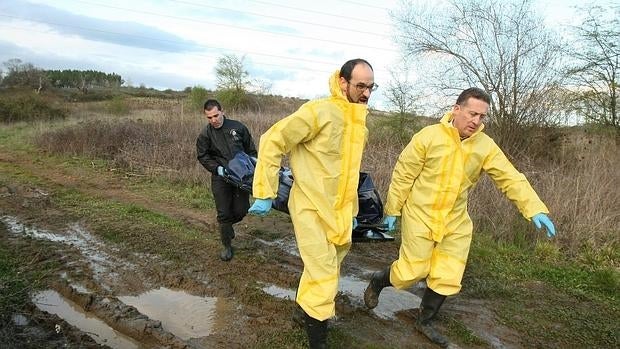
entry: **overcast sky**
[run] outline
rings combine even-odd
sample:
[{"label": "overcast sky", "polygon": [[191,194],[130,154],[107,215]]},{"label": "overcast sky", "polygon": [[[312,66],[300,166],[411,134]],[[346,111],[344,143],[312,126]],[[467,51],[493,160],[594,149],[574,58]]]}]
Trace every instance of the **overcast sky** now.
[{"label": "overcast sky", "polygon": [[[400,61],[398,50],[392,40],[393,34],[389,11],[399,8],[397,0],[378,1],[366,0],[263,1],[135,0],[131,1],[103,0],[62,0],[46,1],[0,0],[0,63],[15,57],[44,69],[90,69],[119,74],[132,85],[177,90],[197,84],[213,90],[215,82],[214,69],[216,60],[224,54],[245,55],[245,65],[251,77],[269,83],[273,94],[311,98],[327,95],[327,77],[348,59],[362,57],[374,65],[376,83],[385,87],[389,78],[388,68]],[[575,21],[572,5],[580,2],[576,0],[538,0],[535,7],[554,26],[562,26]],[[383,107],[379,88],[370,105]],[[602,4],[619,1],[598,0]]]}]

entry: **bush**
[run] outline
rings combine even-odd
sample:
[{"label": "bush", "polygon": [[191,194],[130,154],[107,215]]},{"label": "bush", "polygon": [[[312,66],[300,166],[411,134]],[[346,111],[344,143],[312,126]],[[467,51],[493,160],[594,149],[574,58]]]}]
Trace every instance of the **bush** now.
[{"label": "bush", "polygon": [[7,123],[25,121],[33,121],[59,119],[64,119],[67,114],[66,110],[54,106],[54,101],[48,100],[37,94],[36,93],[21,95],[6,95],[0,96],[0,122]]},{"label": "bush", "polygon": [[244,90],[230,89],[225,89],[223,90],[218,90],[216,93],[216,97],[225,109],[231,111],[260,111],[260,105],[258,101],[258,97],[248,93]]},{"label": "bush", "polygon": [[188,98],[191,109],[193,110],[202,112],[202,110],[204,103],[209,97],[209,91],[201,86],[197,85],[192,88],[189,94]]},{"label": "bush", "polygon": [[106,108],[108,112],[114,115],[120,116],[123,115],[127,115],[129,112],[129,108],[127,103],[123,97],[121,96],[114,96],[107,104]]}]

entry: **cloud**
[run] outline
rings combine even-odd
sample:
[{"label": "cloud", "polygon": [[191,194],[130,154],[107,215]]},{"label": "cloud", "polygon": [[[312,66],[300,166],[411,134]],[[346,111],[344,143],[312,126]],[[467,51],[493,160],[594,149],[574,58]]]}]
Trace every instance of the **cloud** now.
[{"label": "cloud", "polygon": [[12,1],[0,5],[0,17],[37,22],[47,25],[62,34],[75,35],[87,40],[104,42],[131,47],[142,48],[167,52],[191,52],[201,50],[200,45],[195,42],[184,39],[178,36],[151,26],[130,22],[105,20],[87,16],[77,15],[73,13],[43,4],[34,4],[22,1]]}]

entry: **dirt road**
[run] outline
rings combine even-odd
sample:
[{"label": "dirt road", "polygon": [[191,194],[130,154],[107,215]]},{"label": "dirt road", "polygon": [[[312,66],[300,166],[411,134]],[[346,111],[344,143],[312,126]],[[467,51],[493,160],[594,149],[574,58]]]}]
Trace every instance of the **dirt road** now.
[{"label": "dirt road", "polygon": [[[54,264],[54,272],[44,277],[49,288],[33,294],[33,305],[29,314],[16,314],[15,333],[40,333],[29,338],[36,343],[53,347],[89,347],[108,346],[116,348],[301,348],[305,346],[305,333],[293,320],[295,290],[302,268],[288,216],[277,213],[264,218],[248,217],[236,227],[235,258],[229,263],[219,260],[219,240],[214,223],[215,213],[184,206],[175,200],[155,199],[134,186],[137,179],[103,169],[78,170],[74,167],[50,166],[4,151],[0,155],[0,240],[31,260],[31,267]],[[393,243],[355,243],[344,262],[337,304],[337,317],[330,321],[330,344],[336,348],[435,348],[413,329],[414,310],[419,305],[418,286],[406,291],[387,290],[382,294],[379,307],[371,311],[364,308],[362,297],[371,273],[385,266],[397,256],[399,239]],[[523,346],[517,333],[496,323],[494,314],[484,302],[455,297],[447,300],[438,326],[450,333],[455,320],[465,325],[477,337],[465,343],[459,336],[450,336],[457,348],[518,348]],[[136,216],[154,223],[145,227]],[[109,214],[95,214],[103,210]]]}]

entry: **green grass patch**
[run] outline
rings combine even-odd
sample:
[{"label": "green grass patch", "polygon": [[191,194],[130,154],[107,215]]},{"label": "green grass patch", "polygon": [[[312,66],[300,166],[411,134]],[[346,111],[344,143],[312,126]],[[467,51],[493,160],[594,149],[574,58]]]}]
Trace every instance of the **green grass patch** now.
[{"label": "green grass patch", "polygon": [[146,194],[154,199],[164,201],[174,201],[187,207],[204,210],[214,209],[215,205],[213,196],[210,187],[205,185],[193,184],[182,182],[173,183],[162,179],[150,177],[140,180],[132,181],[131,188]]},{"label": "green grass patch", "polygon": [[262,332],[259,336],[256,344],[253,348],[260,349],[289,348],[307,348],[307,337],[305,331],[301,328],[295,328],[293,329],[283,329],[276,331]]},{"label": "green grass patch", "polygon": [[63,119],[67,116],[67,112],[58,99],[54,97],[44,96],[34,93],[17,93],[10,95],[6,93],[0,94],[0,122],[8,123],[26,121],[48,120],[59,119]]},{"label": "green grass patch", "polygon": [[0,125],[0,147],[5,147],[11,150],[11,152],[26,152],[33,153],[35,148],[32,144],[26,140],[31,138],[35,131],[31,124],[22,123],[12,124],[11,127]]},{"label": "green grass patch", "polygon": [[[23,253],[15,253],[16,249],[15,246],[8,246],[3,239],[0,243],[0,325],[9,321],[12,314],[24,310],[30,301],[30,293],[44,286],[43,278],[58,267],[57,262],[46,260],[39,262],[35,262],[37,258],[34,259]],[[0,234],[8,234],[3,224],[0,224]]]},{"label": "green grass patch", "polygon": [[447,332],[446,334],[451,338],[458,338],[459,342],[465,344],[469,345],[486,346],[487,342],[474,334],[465,324],[458,320],[453,318],[444,316],[443,318],[446,325]]},{"label": "green grass patch", "polygon": [[57,206],[61,207],[75,217],[86,217],[90,218],[89,222],[93,222],[104,232],[103,236],[115,240],[121,237],[128,237],[143,234],[147,235],[155,231],[163,231],[167,234],[184,240],[200,238],[201,233],[181,222],[164,214],[158,213],[137,205],[121,203],[116,201],[94,198],[83,194],[73,189],[59,190],[52,200]]},{"label": "green grass patch", "polygon": [[617,343],[618,335],[617,320],[620,316],[620,284],[618,271],[605,266],[585,265],[562,256],[545,242],[528,246],[522,242],[518,244],[494,241],[486,234],[478,234],[474,239],[464,280],[462,293],[468,297],[490,299],[497,307],[496,311],[502,322],[531,337],[526,341],[544,346],[554,342],[560,347],[608,348]]},{"label": "green grass patch", "polygon": [[[32,281],[29,275],[25,274],[20,271],[20,261],[17,260],[16,255],[9,247],[0,245],[0,324],[10,320],[10,317],[14,312],[22,310],[29,299],[29,293],[31,282]],[[0,227],[0,230],[5,230],[4,227]]]}]

